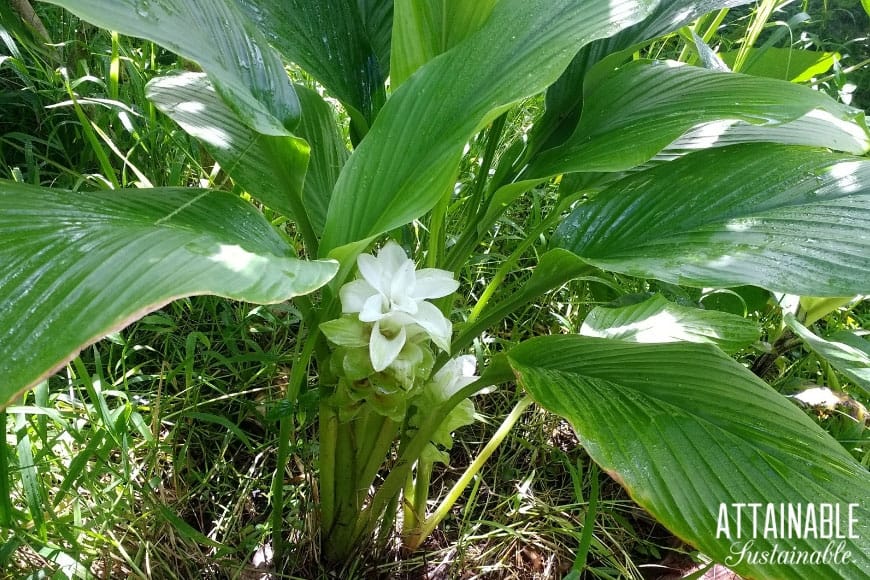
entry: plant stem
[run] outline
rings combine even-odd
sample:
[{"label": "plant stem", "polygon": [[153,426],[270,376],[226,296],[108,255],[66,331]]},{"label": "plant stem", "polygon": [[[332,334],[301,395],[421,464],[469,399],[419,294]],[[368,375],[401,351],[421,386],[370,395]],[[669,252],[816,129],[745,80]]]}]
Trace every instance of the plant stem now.
[{"label": "plant stem", "polygon": [[468,467],[432,515],[424,521],[421,527],[410,535],[405,541],[405,546],[410,550],[416,550],[440,522],[445,518],[470,482],[503,441],[524,412],[533,401],[527,394],[516,405],[477,457]]},{"label": "plant stem", "polygon": [[353,549],[353,541],[358,519],[360,512],[357,493],[359,485],[356,477],[357,469],[355,458],[357,449],[354,440],[354,431],[352,423],[339,421],[338,425],[335,458],[335,491],[335,514],[332,525],[329,529],[325,530],[324,552],[327,560],[333,562],[339,562],[348,558]]},{"label": "plant stem", "polygon": [[11,502],[11,487],[10,483],[11,473],[9,469],[8,448],[5,437],[7,426],[7,413],[4,411],[0,411],[0,428],[4,434],[4,438],[0,443],[0,526],[8,529],[12,529],[13,515],[13,510]]},{"label": "plant stem", "polygon": [[400,451],[400,457],[381,486],[377,491],[369,504],[362,512],[358,521],[354,539],[358,539],[371,532],[387,505],[391,503],[404,484],[412,467],[430,440],[432,435],[448,415],[460,402],[487,387],[496,384],[493,380],[485,376],[456,392],[451,398],[433,412],[425,417],[423,423],[417,432]]},{"label": "plant stem", "polygon": [[363,496],[360,501],[360,506],[379,469],[382,465],[399,429],[399,423],[388,418],[376,415],[370,422],[369,431],[372,436],[365,446],[361,446],[365,459],[360,464],[358,480],[360,487],[360,492]]},{"label": "plant stem", "polygon": [[51,38],[44,24],[36,13],[28,0],[10,0],[10,4],[13,10],[15,10],[24,22],[31,26],[38,35],[48,44],[52,43]]},{"label": "plant stem", "polygon": [[337,429],[338,417],[334,410],[326,404],[321,404],[319,412],[319,479],[320,517],[321,529],[324,534],[333,527],[335,513],[335,453],[337,441]]},{"label": "plant stem", "polygon": [[519,259],[528,249],[532,245],[536,242],[539,235],[544,232],[555,222],[562,216],[557,210],[549,216],[528,236],[524,239],[505,261],[501,265],[491,281],[484,290],[471,312],[468,318],[468,323],[473,323],[479,316],[493,295],[501,285],[507,275],[515,270],[515,266]]},{"label": "plant stem", "polygon": [[413,520],[404,522],[404,531],[403,535],[414,534],[421,524],[425,523],[429,494],[429,490],[433,465],[431,461],[425,461],[421,458],[417,463],[416,476],[414,483],[413,494],[411,505],[411,510],[413,513]]}]

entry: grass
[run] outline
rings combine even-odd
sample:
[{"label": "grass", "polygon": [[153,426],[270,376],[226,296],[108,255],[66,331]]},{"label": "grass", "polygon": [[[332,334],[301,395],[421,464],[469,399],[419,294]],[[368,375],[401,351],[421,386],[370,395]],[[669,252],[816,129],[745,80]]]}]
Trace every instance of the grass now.
[{"label": "grass", "polygon": [[[85,351],[65,369],[4,413],[6,444],[0,452],[0,479],[8,489],[0,491],[0,575],[12,578],[74,577],[215,578],[314,578],[328,575],[318,564],[318,539],[315,524],[317,451],[315,421],[317,394],[313,384],[294,407],[282,402],[301,320],[292,304],[262,307],[203,296],[174,302]],[[363,557],[349,564],[342,577],[551,578],[582,570],[584,578],[656,578],[665,559],[685,567],[696,555],[640,510],[616,483],[593,466],[567,423],[532,406],[420,552],[408,556],[395,547],[377,563]],[[144,84],[152,77],[189,65],[149,43],[111,36],[46,5],[38,6],[51,36],[63,46],[50,52],[6,19],[0,21],[9,32],[0,38],[9,57],[0,62],[0,176],[17,180],[76,189],[145,185],[231,187],[211,158],[144,99]],[[590,308],[631,293],[658,291],[677,301],[699,302],[700,292],[613,275],[605,284],[574,281],[490,329],[472,348],[481,361],[519,340],[535,335],[577,331]],[[456,320],[466,316],[502,264],[532,232],[536,236],[492,296],[493,304],[513,294],[526,280],[549,232],[542,218],[557,204],[558,190],[543,186],[522,199],[491,231],[458,273],[470,299],[456,304]],[[433,490],[446,491],[484,446],[521,395],[509,388],[475,397],[480,421],[458,432],[449,467],[438,467],[433,476]],[[284,526],[293,549],[288,562],[270,562],[269,493],[278,442],[278,420],[289,413],[296,417],[291,459],[285,473]],[[785,391],[794,380],[827,382],[844,380],[813,355],[796,348],[783,356],[775,386]],[[808,411],[842,440],[867,466],[870,462],[867,430],[847,432],[843,409],[826,412]],[[870,307],[866,303],[836,312],[822,321],[827,330],[869,327]],[[505,133],[521,135],[540,112],[540,99],[531,99],[505,117]],[[487,152],[483,139],[473,142],[461,180],[474,183]],[[770,304],[755,314],[769,342],[776,339],[782,314]],[[827,37],[844,18],[833,2],[815,23],[818,40]],[[472,205],[462,194],[450,208],[456,217]],[[760,352],[748,349],[740,358],[749,364]],[[407,231],[407,240],[421,243],[416,230]],[[847,80],[865,72],[842,73]]]}]

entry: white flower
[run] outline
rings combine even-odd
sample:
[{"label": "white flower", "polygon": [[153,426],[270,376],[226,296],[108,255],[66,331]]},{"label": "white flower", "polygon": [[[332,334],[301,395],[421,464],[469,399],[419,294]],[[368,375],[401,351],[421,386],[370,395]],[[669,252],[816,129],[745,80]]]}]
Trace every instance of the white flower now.
[{"label": "white flower", "polygon": [[479,377],[475,375],[476,367],[476,358],[472,355],[463,355],[450,360],[435,373],[427,387],[430,393],[439,401],[446,401],[457,392],[478,379]]},{"label": "white flower", "polygon": [[396,242],[388,241],[376,256],[365,254],[359,256],[357,262],[362,278],[345,284],[340,291],[343,314],[357,313],[360,321],[373,324],[370,342],[370,355],[374,369],[380,372],[387,368],[396,358],[408,340],[422,333],[427,334],[438,347],[445,351],[449,350],[452,325],[439,309],[425,300],[447,296],[457,290],[459,284],[448,271],[431,268],[415,270],[414,264]]}]

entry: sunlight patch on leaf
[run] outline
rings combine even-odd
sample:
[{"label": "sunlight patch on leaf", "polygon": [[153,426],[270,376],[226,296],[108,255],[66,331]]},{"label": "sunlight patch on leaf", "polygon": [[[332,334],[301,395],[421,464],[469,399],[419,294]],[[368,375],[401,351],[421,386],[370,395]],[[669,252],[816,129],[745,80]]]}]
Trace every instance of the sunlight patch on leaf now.
[{"label": "sunlight patch on leaf", "polygon": [[247,251],[237,245],[233,245],[219,244],[219,252],[209,257],[210,260],[217,262],[225,266],[232,271],[241,273],[247,271],[260,267],[265,267],[267,260],[263,257]]}]

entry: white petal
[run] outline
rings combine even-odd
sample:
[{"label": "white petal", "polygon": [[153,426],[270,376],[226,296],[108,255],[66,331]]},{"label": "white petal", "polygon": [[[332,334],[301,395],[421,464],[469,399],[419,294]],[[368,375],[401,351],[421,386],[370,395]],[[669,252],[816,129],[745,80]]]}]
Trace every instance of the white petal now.
[{"label": "white petal", "polygon": [[431,268],[427,268],[416,271],[416,285],[411,294],[416,299],[438,298],[446,296],[451,294],[457,290],[459,286],[459,282],[453,279],[452,274],[445,270]]},{"label": "white petal", "polygon": [[413,316],[417,314],[419,307],[419,303],[423,301],[416,300],[408,296],[397,296],[391,301],[390,308],[392,311],[403,312]]},{"label": "white petal", "polygon": [[366,322],[374,322],[384,318],[384,298],[380,293],[375,293],[366,300],[359,312],[359,320]]},{"label": "white petal", "polygon": [[387,329],[395,329],[397,333],[399,327],[416,326],[416,317],[408,313],[402,312],[403,311],[392,310],[384,315],[381,321],[381,327]]},{"label": "white petal", "polygon": [[339,293],[342,305],[342,313],[353,313],[360,312],[366,301],[373,295],[377,294],[377,291],[368,283],[364,280],[354,280],[342,286]]},{"label": "white petal", "polygon": [[390,298],[392,302],[397,303],[407,302],[410,298],[415,288],[415,277],[414,263],[410,260],[405,260],[403,264],[393,273],[390,283]]},{"label": "white petal", "polygon": [[381,332],[379,322],[376,322],[371,333],[370,346],[370,355],[372,364],[375,371],[380,372],[387,368],[396,358],[404,346],[406,339],[406,335],[404,327],[399,330],[398,334],[391,339],[384,336]]},{"label": "white petal", "polygon": [[394,273],[398,271],[405,263],[410,262],[413,270],[413,261],[410,260],[404,250],[394,241],[390,239],[382,248],[378,254],[378,260],[385,271]]},{"label": "white petal", "polygon": [[360,272],[364,279],[377,291],[385,295],[389,295],[390,286],[389,282],[390,274],[384,271],[383,264],[376,258],[368,254],[361,254],[357,259],[357,263]]},{"label": "white petal", "polygon": [[414,316],[414,320],[417,324],[425,329],[427,333],[436,345],[443,350],[449,352],[452,329],[452,323],[443,315],[439,309],[429,302],[422,301],[418,303],[418,313]]},{"label": "white petal", "polygon": [[460,370],[459,376],[471,378],[476,380],[475,374],[476,370],[477,362],[475,355],[468,354],[460,356],[455,359]]},{"label": "white petal", "polygon": [[479,378],[473,375],[476,369],[476,358],[472,355],[465,355],[449,360],[433,377],[430,386],[441,400],[446,400],[461,389]]}]

